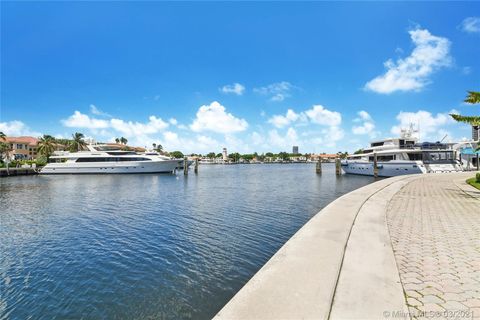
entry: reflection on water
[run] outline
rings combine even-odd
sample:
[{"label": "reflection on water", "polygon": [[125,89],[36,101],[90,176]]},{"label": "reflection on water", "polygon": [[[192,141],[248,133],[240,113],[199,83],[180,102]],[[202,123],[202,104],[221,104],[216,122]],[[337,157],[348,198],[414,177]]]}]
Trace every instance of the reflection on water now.
[{"label": "reflection on water", "polygon": [[12,177],[0,180],[0,318],[36,319],[69,318],[150,318],[154,319],[185,318],[204,319],[212,317],[248,280],[304,223],[329,202],[345,193],[372,182],[374,178],[357,176],[335,177],[333,165],[324,165],[322,176],[316,175],[312,164],[285,165],[200,166],[200,174],[179,175],[77,175]]}]

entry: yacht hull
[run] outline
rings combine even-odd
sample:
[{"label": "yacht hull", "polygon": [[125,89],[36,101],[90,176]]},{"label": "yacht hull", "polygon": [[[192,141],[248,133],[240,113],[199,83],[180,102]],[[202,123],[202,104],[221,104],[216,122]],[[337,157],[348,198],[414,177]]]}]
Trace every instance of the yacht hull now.
[{"label": "yacht hull", "polygon": [[144,173],[173,173],[178,165],[178,160],[167,160],[163,161],[142,161],[136,162],[132,161],[112,162],[90,163],[87,162],[83,163],[50,163],[41,169],[40,174],[121,174]]},{"label": "yacht hull", "polygon": [[[390,177],[409,174],[416,174],[427,173],[423,165],[418,163],[415,161],[408,162],[408,161],[397,162],[393,161],[387,162],[378,162],[378,176],[383,177]],[[370,162],[354,161],[349,160],[342,163],[342,168],[345,173],[352,174],[373,176],[374,172],[373,163]]]}]

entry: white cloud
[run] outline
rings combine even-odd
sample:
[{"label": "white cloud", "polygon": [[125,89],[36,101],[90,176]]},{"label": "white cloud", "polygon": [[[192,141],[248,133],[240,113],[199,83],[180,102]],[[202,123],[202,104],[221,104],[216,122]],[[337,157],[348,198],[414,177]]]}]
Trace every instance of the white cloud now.
[{"label": "white cloud", "polygon": [[284,115],[275,115],[271,117],[268,121],[268,122],[272,124],[276,127],[279,128],[283,128],[300,119],[304,119],[305,115],[302,113],[295,113],[292,109],[288,109],[286,114]]},{"label": "white cloud", "polygon": [[15,120],[11,121],[5,122],[0,122],[0,132],[3,132],[5,135],[10,136],[32,136],[36,137],[41,136],[41,133],[31,130],[26,124],[21,121]]},{"label": "white cloud", "polygon": [[268,136],[267,145],[271,147],[284,148],[282,149],[289,150],[294,145],[299,145],[300,143],[299,142],[298,135],[295,129],[290,127],[287,131],[284,136],[280,135],[278,131],[275,129],[269,131]]},{"label": "white cloud", "polygon": [[243,119],[237,118],[230,113],[227,113],[225,107],[215,100],[209,105],[204,105],[200,107],[193,122],[190,126],[191,130],[196,132],[209,131],[226,134],[243,131],[247,129],[248,125],[247,121]]},{"label": "white cloud", "polygon": [[102,116],[111,117],[111,115],[105,112],[104,112],[96,107],[95,105],[91,104],[90,107],[90,112],[95,115]]},{"label": "white cloud", "polygon": [[363,110],[362,110],[357,113],[358,114],[358,118],[354,119],[354,122],[359,123],[361,122],[361,124],[352,127],[352,133],[356,134],[357,135],[364,135],[368,134],[370,137],[374,137],[376,134],[375,129],[375,125],[373,120],[369,113]]},{"label": "white cloud", "polygon": [[[429,139],[438,140],[443,137],[445,130],[443,126],[454,123],[454,122],[448,113],[438,113],[434,115],[428,111],[420,110],[416,112],[400,112],[396,117],[399,123],[391,128],[391,133],[399,136],[402,129],[408,129],[412,125],[420,131],[415,135],[421,139]],[[453,109],[450,113],[456,113]]]},{"label": "white cloud", "polygon": [[480,33],[480,17],[468,17],[464,19],[461,24],[461,28],[464,32],[471,33]]},{"label": "white cloud", "polygon": [[342,118],[340,113],[335,111],[331,111],[325,108],[321,105],[315,105],[310,109],[304,112],[312,122],[317,124],[329,126],[337,126],[341,124]]},{"label": "white cloud", "polygon": [[149,121],[145,123],[129,121],[123,121],[125,120],[115,118],[107,120],[93,118],[76,110],[72,116],[60,121],[64,126],[73,128],[86,129],[90,130],[93,133],[104,137],[112,135],[111,129],[112,130],[123,136],[131,139],[131,142],[141,145],[151,141],[150,135],[160,132],[167,128],[170,124],[155,116],[150,116]]},{"label": "white cloud", "polygon": [[372,91],[383,94],[389,94],[396,91],[419,91],[430,82],[429,76],[440,68],[451,65],[451,58],[449,54],[450,46],[450,41],[446,38],[432,35],[427,29],[417,29],[408,32],[415,47],[409,56],[403,59],[399,59],[395,62],[390,59],[384,63],[387,70],[385,74],[379,76],[366,83],[365,88]]},{"label": "white cloud", "polygon": [[221,152],[222,143],[208,136],[204,135],[200,135],[184,137],[179,136],[177,133],[170,131],[164,131],[162,140],[160,139],[165,150],[179,150],[185,153],[196,153]]},{"label": "white cloud", "polygon": [[174,118],[170,118],[169,121],[170,124],[173,125],[177,125],[178,123],[178,121]]},{"label": "white cloud", "polygon": [[231,85],[226,85],[220,88],[219,90],[223,93],[228,94],[232,93],[233,94],[239,95],[239,96],[243,94],[245,90],[245,86],[239,83],[235,83]]},{"label": "white cloud", "polygon": [[293,87],[293,85],[286,81],[281,81],[283,82],[274,83],[263,87],[255,88],[254,87],[253,91],[259,94],[266,95],[270,96],[270,100],[279,102],[285,100],[286,98],[291,96],[290,92]]},{"label": "white cloud", "polygon": [[67,118],[68,119],[61,120],[62,124],[67,127],[81,128],[85,128],[94,130],[99,129],[104,129],[109,127],[109,121],[105,120],[92,118],[87,115],[82,113],[78,111],[74,111],[74,114]]},{"label": "white cloud", "polygon": [[332,126],[330,127],[321,131],[324,135],[325,146],[329,147],[333,147],[336,146],[336,143],[344,138],[344,133],[343,129],[337,126]]},{"label": "white cloud", "polygon": [[130,121],[126,121],[119,119],[110,119],[110,127],[128,137],[153,134],[160,132],[168,127],[168,123],[159,118],[155,116],[150,116],[147,123],[134,122]]}]

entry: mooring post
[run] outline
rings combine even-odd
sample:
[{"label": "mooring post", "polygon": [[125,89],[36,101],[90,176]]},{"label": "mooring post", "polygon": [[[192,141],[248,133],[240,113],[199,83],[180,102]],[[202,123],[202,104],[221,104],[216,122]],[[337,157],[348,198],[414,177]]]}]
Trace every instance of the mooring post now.
[{"label": "mooring post", "polygon": [[374,153],[374,158],[373,169],[374,177],[378,177],[378,170],[377,155],[378,154]]},{"label": "mooring post", "polygon": [[480,171],[480,164],[479,160],[480,156],[480,153],[477,153],[476,156],[476,161],[477,171]]},{"label": "mooring post", "polygon": [[322,173],[322,169],[321,160],[320,157],[317,161],[316,166],[316,172],[317,174],[321,174]]},{"label": "mooring post", "polygon": [[184,157],[184,175],[188,175],[188,158],[186,157]]},{"label": "mooring post", "polygon": [[196,173],[198,173],[198,169],[199,161],[197,157],[195,160],[194,173],[198,174]]},{"label": "mooring post", "polygon": [[335,161],[336,175],[339,176],[341,175],[341,162],[340,158],[336,158]]}]

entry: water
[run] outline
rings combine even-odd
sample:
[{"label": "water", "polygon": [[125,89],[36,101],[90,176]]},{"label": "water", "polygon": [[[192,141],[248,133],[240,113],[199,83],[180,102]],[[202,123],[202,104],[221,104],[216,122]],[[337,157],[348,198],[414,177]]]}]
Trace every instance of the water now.
[{"label": "water", "polygon": [[313,164],[277,165],[201,166],[199,175],[190,174],[186,179],[183,175],[75,175],[15,177],[0,179],[0,319],[66,319],[204,319],[211,318],[299,228],[324,206],[341,195],[373,181],[372,177],[352,176],[335,177],[333,165],[324,165],[323,176],[316,175]]}]

